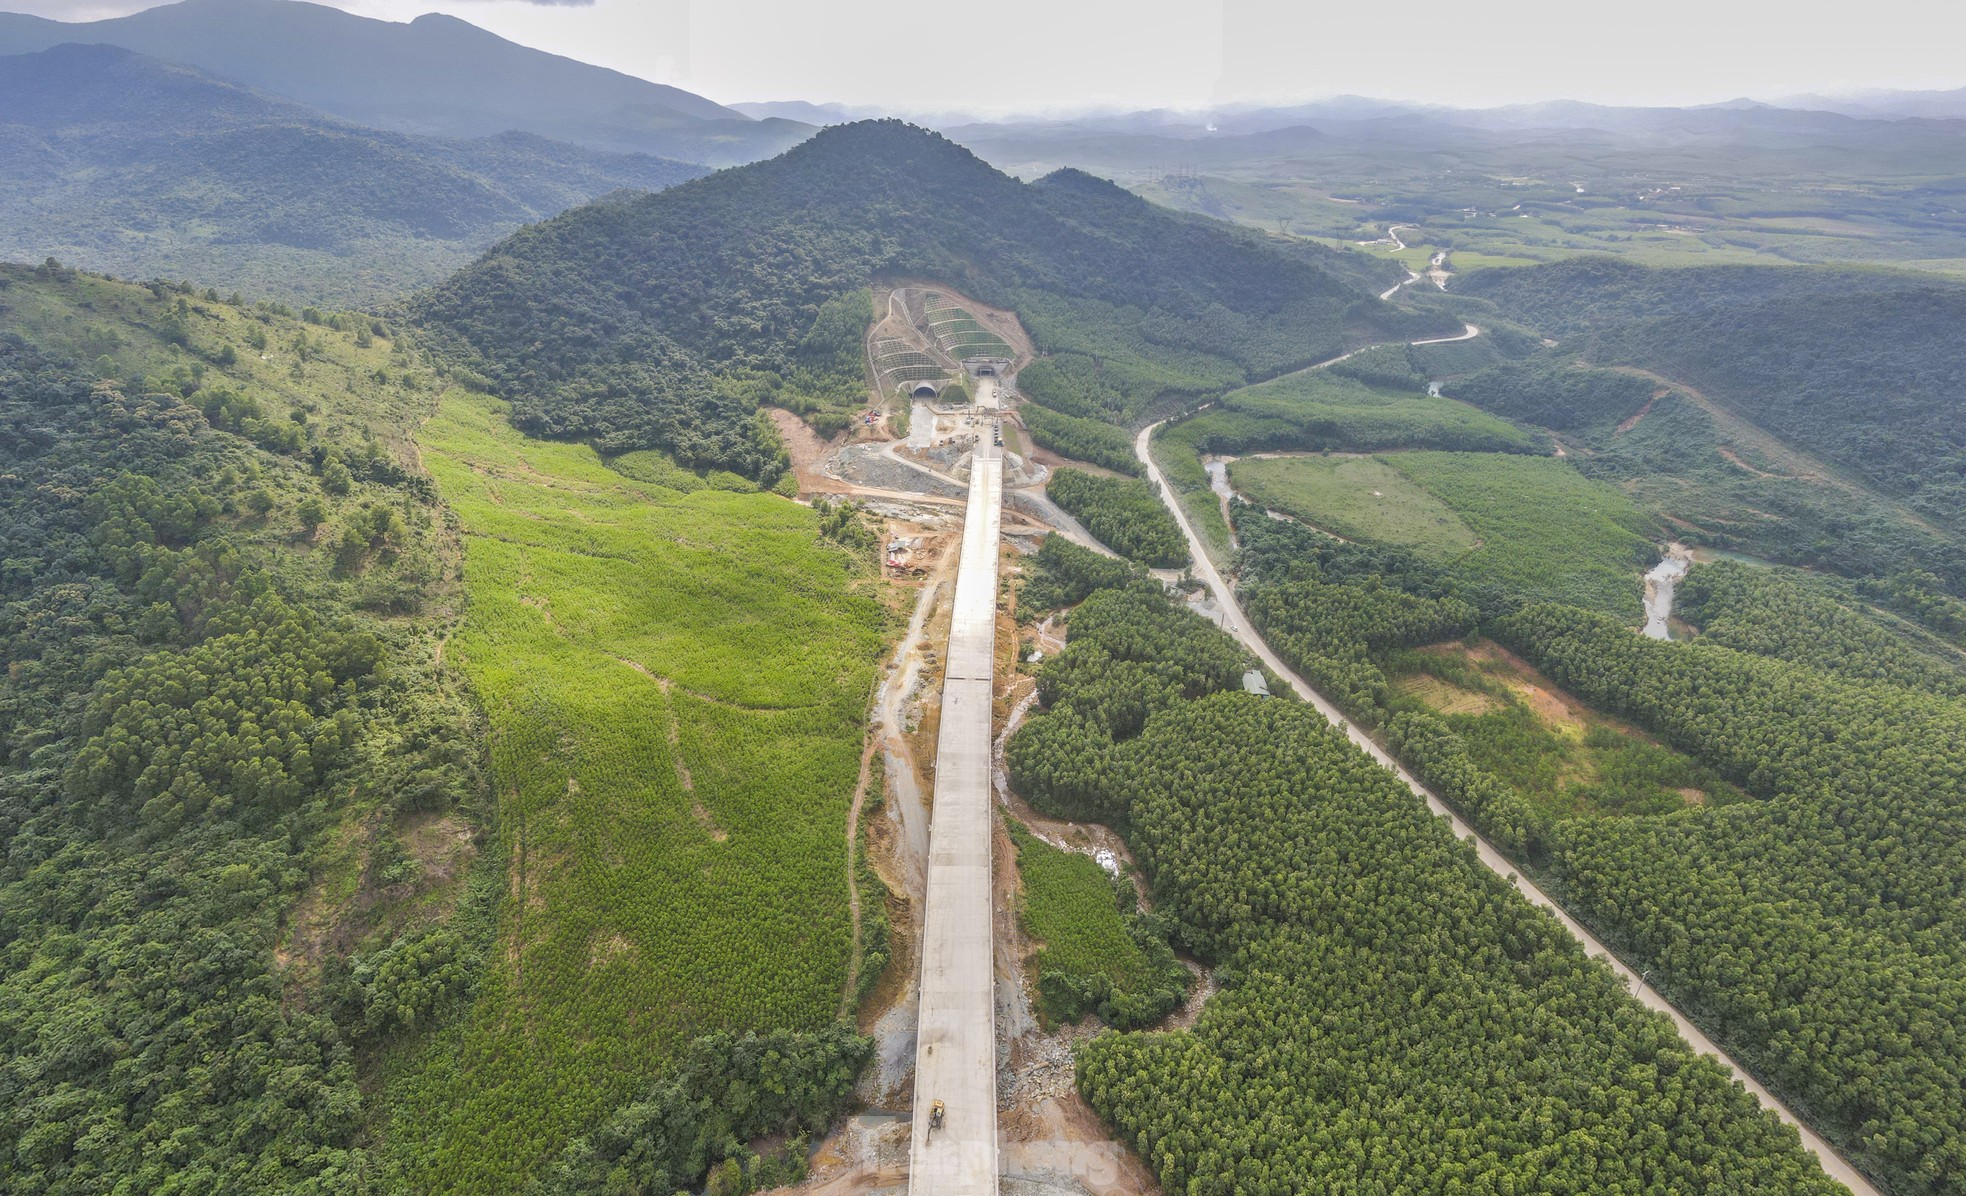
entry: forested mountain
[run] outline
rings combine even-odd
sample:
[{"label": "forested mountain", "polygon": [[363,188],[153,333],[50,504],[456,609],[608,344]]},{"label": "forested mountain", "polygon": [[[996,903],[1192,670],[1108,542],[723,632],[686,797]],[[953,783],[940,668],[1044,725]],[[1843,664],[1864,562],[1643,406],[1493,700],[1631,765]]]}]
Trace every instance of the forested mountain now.
[{"label": "forested mountain", "polygon": [[647,156],[601,152],[518,132],[472,140],[380,133],[185,67],[108,46],[67,45],[0,61],[0,255],[37,261],[52,255],[72,264],[134,276],[192,276],[221,287],[302,302],[365,303],[437,280],[515,227],[623,188],[656,189],[705,173],[702,167]]},{"label": "forested mountain", "polygon": [[1848,471],[1879,491],[1903,498],[1929,520],[1966,532],[1966,406],[1959,401],[1960,380],[1966,377],[1966,286],[1914,274],[1754,267],[1657,270],[1610,258],[1592,257],[1528,269],[1474,272],[1455,289],[1490,301],[1596,364],[1642,366],[1688,386],[1782,439]]},{"label": "forested mountain", "polygon": [[[931,278],[1018,313],[1042,350],[1081,350],[1202,387],[1302,365],[1357,339],[1384,335],[1395,316],[1371,292],[1388,267],[1162,210],[1090,175],[1064,170],[1030,185],[1003,175],[940,136],[892,120],[833,127],[777,159],[729,171],[653,196],[592,206],[523,230],[415,304],[416,319],[453,351],[470,355],[514,403],[521,427],[551,435],[591,437],[614,449],[661,444],[693,463],[757,471],[767,456],[747,421],[755,402],[799,385],[792,371],[804,356],[838,356],[814,340],[822,306],[882,278]],[[1441,322],[1412,316],[1416,329]]]},{"label": "forested mountain", "polygon": [[514,129],[612,151],[647,153],[721,165],[773,154],[808,135],[811,127],[785,120],[757,121],[691,93],[515,44],[453,17],[430,13],[406,24],[361,17],[332,7],[289,0],[183,0],[123,17],[73,24],[0,12],[0,54],[29,53],[64,43],[109,44],[195,67],[373,126],[406,132],[480,138]]},{"label": "forested mountain", "polygon": [[[328,326],[159,286],[147,289],[56,269],[0,268],[0,657],[0,1056],[0,1188],[10,1192],[347,1190],[359,1170],[357,1056],[397,1026],[443,1009],[470,986],[472,935],[432,924],[456,900],[472,850],[469,833],[441,868],[405,847],[399,820],[455,820],[482,795],[477,719],[435,659],[460,600],[434,495],[402,431],[427,410],[432,379],[367,319]],[[313,922],[286,919],[315,867],[335,871],[350,888]]]}]

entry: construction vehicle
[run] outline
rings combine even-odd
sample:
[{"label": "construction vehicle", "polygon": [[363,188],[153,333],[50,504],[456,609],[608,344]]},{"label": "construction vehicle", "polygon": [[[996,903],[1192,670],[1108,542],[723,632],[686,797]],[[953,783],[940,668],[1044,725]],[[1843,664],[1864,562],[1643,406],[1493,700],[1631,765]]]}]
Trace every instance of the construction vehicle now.
[{"label": "construction vehicle", "polygon": [[942,1100],[936,1100],[931,1103],[929,1114],[929,1134],[932,1135],[933,1131],[942,1127],[945,1114],[945,1108]]}]

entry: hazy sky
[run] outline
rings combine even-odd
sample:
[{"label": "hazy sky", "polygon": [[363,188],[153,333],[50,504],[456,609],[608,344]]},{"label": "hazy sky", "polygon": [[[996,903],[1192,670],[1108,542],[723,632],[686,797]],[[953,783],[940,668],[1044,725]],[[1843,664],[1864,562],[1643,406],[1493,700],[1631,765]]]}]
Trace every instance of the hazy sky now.
[{"label": "hazy sky", "polygon": [[[1674,103],[1869,87],[1933,88],[1966,86],[1966,5],[1954,0],[1535,0],[1408,0],[1380,7],[1326,0],[988,0],[968,4],[835,0],[331,0],[340,8],[397,21],[436,10],[463,17],[516,41],[688,88],[723,102],[772,99],[832,100],[908,109],[1025,110],[1059,105],[1194,106],[1233,99],[1303,99],[1346,93],[1463,104],[1570,98],[1619,103]],[[0,0],[1,7],[78,20],[150,7],[140,0]]]}]

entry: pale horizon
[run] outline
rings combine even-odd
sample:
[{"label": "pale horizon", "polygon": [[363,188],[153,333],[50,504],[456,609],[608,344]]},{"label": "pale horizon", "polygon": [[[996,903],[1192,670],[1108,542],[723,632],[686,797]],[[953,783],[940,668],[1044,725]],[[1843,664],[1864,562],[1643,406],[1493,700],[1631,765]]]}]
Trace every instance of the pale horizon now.
[{"label": "pale horizon", "polygon": [[[905,13],[864,1],[788,7],[771,0],[590,0],[327,0],[357,15],[404,22],[430,11],[460,18],[514,42],[695,92],[722,104],[804,101],[905,114],[1060,117],[1163,109],[1196,113],[1235,105],[1292,105],[1353,96],[1397,103],[1473,108],[1567,101],[1614,106],[1673,107],[1884,91],[1952,90],[1966,85],[1957,46],[1966,43],[1966,8],[1935,12],[1924,0],[1875,0],[1860,7],[1837,0],[1803,0],[1782,6],[1776,23],[1767,4],[1731,0],[1658,0],[1638,19],[1608,18],[1558,0],[1527,0],[1506,12],[1478,10],[1456,0],[1415,0],[1379,29],[1355,12],[1262,0],[1142,4],[1120,26],[1088,7],[1037,0],[1005,0],[993,9],[1003,34],[978,33],[976,14],[942,7]],[[138,0],[0,0],[0,9],[83,23],[158,6]]]}]

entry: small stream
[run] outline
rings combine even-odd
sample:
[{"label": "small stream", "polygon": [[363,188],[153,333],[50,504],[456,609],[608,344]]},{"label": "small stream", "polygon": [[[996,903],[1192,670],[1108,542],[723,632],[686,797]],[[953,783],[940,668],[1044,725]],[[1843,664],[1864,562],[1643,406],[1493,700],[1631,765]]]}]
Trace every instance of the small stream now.
[{"label": "small stream", "polygon": [[1672,543],[1659,563],[1644,575],[1644,606],[1646,619],[1641,633],[1648,638],[1663,640],[1670,639],[1670,621],[1677,583],[1686,573],[1692,562],[1692,551],[1679,543]]},{"label": "small stream", "polygon": [[1236,497],[1229,483],[1227,472],[1227,460],[1220,458],[1204,458],[1203,466],[1210,480],[1210,488],[1225,500]]}]

